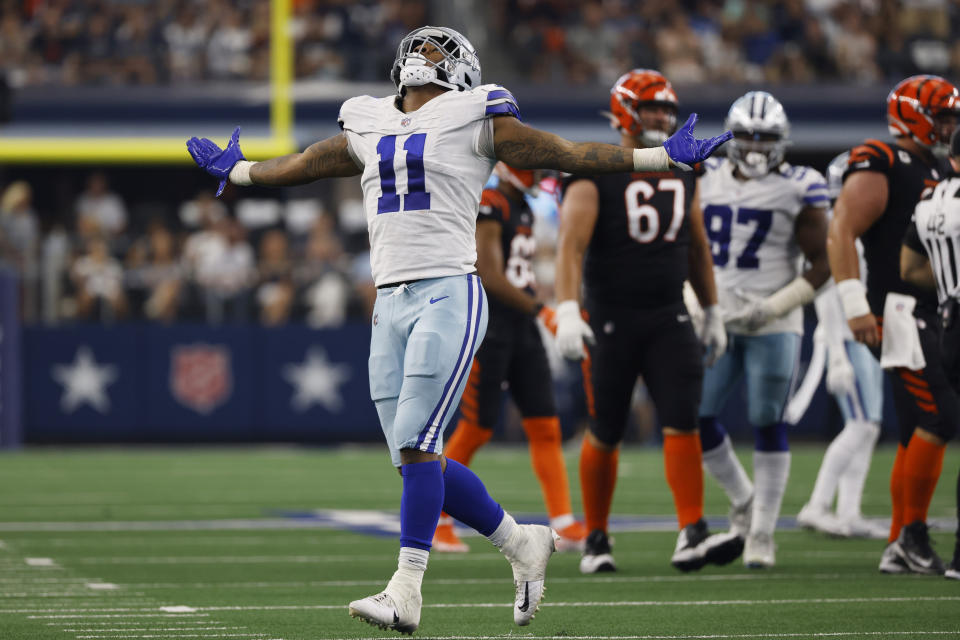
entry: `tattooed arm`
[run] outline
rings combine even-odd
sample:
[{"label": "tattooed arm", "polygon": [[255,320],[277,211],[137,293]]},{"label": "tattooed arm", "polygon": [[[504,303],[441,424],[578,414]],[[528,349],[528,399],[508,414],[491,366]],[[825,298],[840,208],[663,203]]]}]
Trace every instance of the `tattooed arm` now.
[{"label": "tattooed arm", "polygon": [[323,178],[352,176],[361,174],[362,170],[355,162],[348,149],[346,136],[342,133],[328,139],[315,143],[302,152],[287,155],[260,162],[252,163],[249,168],[249,178],[254,184],[269,186],[288,186],[304,184]]},{"label": "tattooed arm", "polygon": [[553,169],[575,174],[615,173],[635,170],[633,149],[610,144],[596,143],[575,143],[553,134],[529,127],[513,117],[498,117],[493,119],[494,129],[494,148],[497,159],[519,169]]}]

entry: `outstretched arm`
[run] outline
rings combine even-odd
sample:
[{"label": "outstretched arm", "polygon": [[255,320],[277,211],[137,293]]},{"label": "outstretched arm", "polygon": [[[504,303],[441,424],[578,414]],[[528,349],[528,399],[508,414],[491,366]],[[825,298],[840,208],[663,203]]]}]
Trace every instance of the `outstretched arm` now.
[{"label": "outstretched arm", "polygon": [[303,152],[275,158],[262,162],[250,162],[245,159],[239,144],[240,127],[236,127],[226,148],[222,149],[209,139],[194,137],[187,141],[186,145],[195,162],[209,174],[221,180],[216,196],[220,195],[227,181],[243,186],[254,184],[269,186],[290,186],[308,183],[321,178],[358,175],[362,171],[349,152],[346,137],[343,133],[312,145]]},{"label": "outstretched arm", "polygon": [[499,117],[494,119],[494,146],[496,157],[514,167],[524,169],[544,168],[579,174],[615,173],[631,171],[664,171],[677,166],[688,170],[690,165],[704,160],[721,144],[733,136],[728,132],[712,139],[698,140],[693,137],[693,128],[696,122],[696,115],[692,114],[685,124],[660,147],[636,149],[601,143],[575,143],[550,133],[529,127],[513,117]]},{"label": "outstretched arm", "polygon": [[[253,184],[268,186],[288,186],[304,184],[323,178],[353,176],[361,173],[361,169],[357,165],[348,151],[346,135],[342,133],[314,144],[301,153],[296,153],[274,158],[261,162],[250,163],[249,178]],[[235,177],[231,174],[231,181]]]}]

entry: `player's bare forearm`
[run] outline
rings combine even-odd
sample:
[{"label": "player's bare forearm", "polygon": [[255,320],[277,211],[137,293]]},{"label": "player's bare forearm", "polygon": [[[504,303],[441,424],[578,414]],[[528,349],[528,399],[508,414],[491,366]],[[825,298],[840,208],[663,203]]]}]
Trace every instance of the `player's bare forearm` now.
[{"label": "player's bare forearm", "polygon": [[526,292],[512,285],[505,275],[505,263],[500,243],[502,230],[499,223],[492,221],[482,221],[477,224],[477,271],[483,284],[484,289],[488,295],[509,306],[531,315],[536,311],[537,301]]},{"label": "player's bare forearm", "polygon": [[505,304],[524,313],[533,314],[537,308],[537,302],[535,298],[524,291],[512,285],[502,271],[483,270],[478,263],[478,273],[483,284],[484,289],[488,295]]},{"label": "player's bare forearm", "polygon": [[689,281],[702,307],[707,307],[717,304],[718,299],[713,267],[713,260],[709,241],[706,231],[701,208],[699,202],[699,182],[691,203],[690,216],[690,235],[691,239],[688,253]]},{"label": "player's bare forearm", "polygon": [[708,245],[704,248],[691,244],[688,257],[689,269],[689,281],[702,307],[707,307],[717,304],[718,298],[714,274],[712,257]]},{"label": "player's bare forearm", "polygon": [[583,260],[593,232],[599,212],[599,193],[594,182],[587,180],[576,180],[567,186],[561,206],[557,248],[555,286],[556,299],[558,303],[568,300],[579,301],[580,297]]},{"label": "player's bare forearm", "polygon": [[901,246],[900,263],[900,275],[902,280],[923,288],[930,289],[936,289],[937,283],[932,269],[927,256],[917,252],[908,246]]},{"label": "player's bare forearm", "polygon": [[346,136],[342,133],[331,138],[315,143],[302,152],[273,158],[253,164],[250,169],[250,178],[254,184],[266,186],[289,186],[305,184],[324,178],[353,176],[361,173],[361,169],[357,166],[348,150]]},{"label": "player's bare forearm", "polygon": [[835,217],[830,223],[826,246],[827,252],[829,269],[835,281],[839,282],[849,279],[859,279],[859,260],[855,243],[856,237],[845,223]]},{"label": "player's bare forearm", "polygon": [[577,174],[612,173],[634,171],[633,149],[609,144],[588,142],[576,143],[556,135],[529,127],[513,118],[497,118],[494,122],[494,142],[496,158],[518,169],[552,169]]},{"label": "player's bare forearm", "polygon": [[797,244],[803,253],[810,266],[802,275],[815,290],[820,288],[830,277],[830,266],[827,254],[827,245],[828,225],[826,211],[820,207],[808,207],[801,211],[797,218],[794,231]]}]

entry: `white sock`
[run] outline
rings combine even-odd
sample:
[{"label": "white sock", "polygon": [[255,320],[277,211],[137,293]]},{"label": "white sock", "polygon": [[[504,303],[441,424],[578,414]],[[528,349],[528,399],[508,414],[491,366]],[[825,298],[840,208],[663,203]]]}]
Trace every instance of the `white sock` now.
[{"label": "white sock", "polygon": [[851,430],[854,434],[856,439],[856,448],[846,468],[840,477],[837,504],[837,514],[842,519],[852,519],[860,516],[863,490],[870,465],[874,448],[880,433],[880,425],[874,422],[860,421],[850,421],[843,431]]},{"label": "white sock", "polygon": [[504,510],[503,519],[496,529],[487,537],[494,546],[498,548],[502,548],[517,529],[518,525],[512,516]]},{"label": "white sock", "polygon": [[773,534],[779,514],[788,479],[791,459],[790,451],[780,452],[774,452],[754,451],[754,470],[755,490],[751,528],[751,532],[757,532]]},{"label": "white sock", "polygon": [[572,513],[566,513],[549,519],[549,526],[553,529],[558,531],[567,527],[575,523],[576,521]]},{"label": "white sock", "polygon": [[729,436],[724,436],[722,443],[716,447],[702,453],[703,466],[725,491],[731,503],[738,506],[744,504],[753,493],[753,487],[747,474],[734,452]]},{"label": "white sock", "polygon": [[413,584],[419,592],[424,574],[427,567],[429,552],[425,550],[409,547],[401,547],[398,558],[398,568],[384,591],[392,592],[398,583]]},{"label": "white sock", "polygon": [[818,472],[814,487],[808,505],[823,512],[831,509],[840,478],[856,453],[856,444],[857,436],[851,428],[849,421],[844,428],[833,440],[828,447],[825,454]]}]

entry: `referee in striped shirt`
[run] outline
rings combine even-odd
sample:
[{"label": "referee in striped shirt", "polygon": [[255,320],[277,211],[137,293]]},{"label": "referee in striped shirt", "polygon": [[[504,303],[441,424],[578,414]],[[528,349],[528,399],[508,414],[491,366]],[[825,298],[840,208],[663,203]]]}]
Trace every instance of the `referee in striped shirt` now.
[{"label": "referee in striped shirt", "polygon": [[[955,392],[960,393],[960,127],[952,135],[950,143],[950,162],[953,172],[924,195],[916,207],[912,222],[903,241],[900,258],[901,278],[908,282],[937,290],[940,315],[940,342],[943,367]],[[952,561],[946,568],[945,577],[960,580],[960,524],[958,524],[957,537]],[[960,474],[957,476],[957,512],[960,521]]]}]

